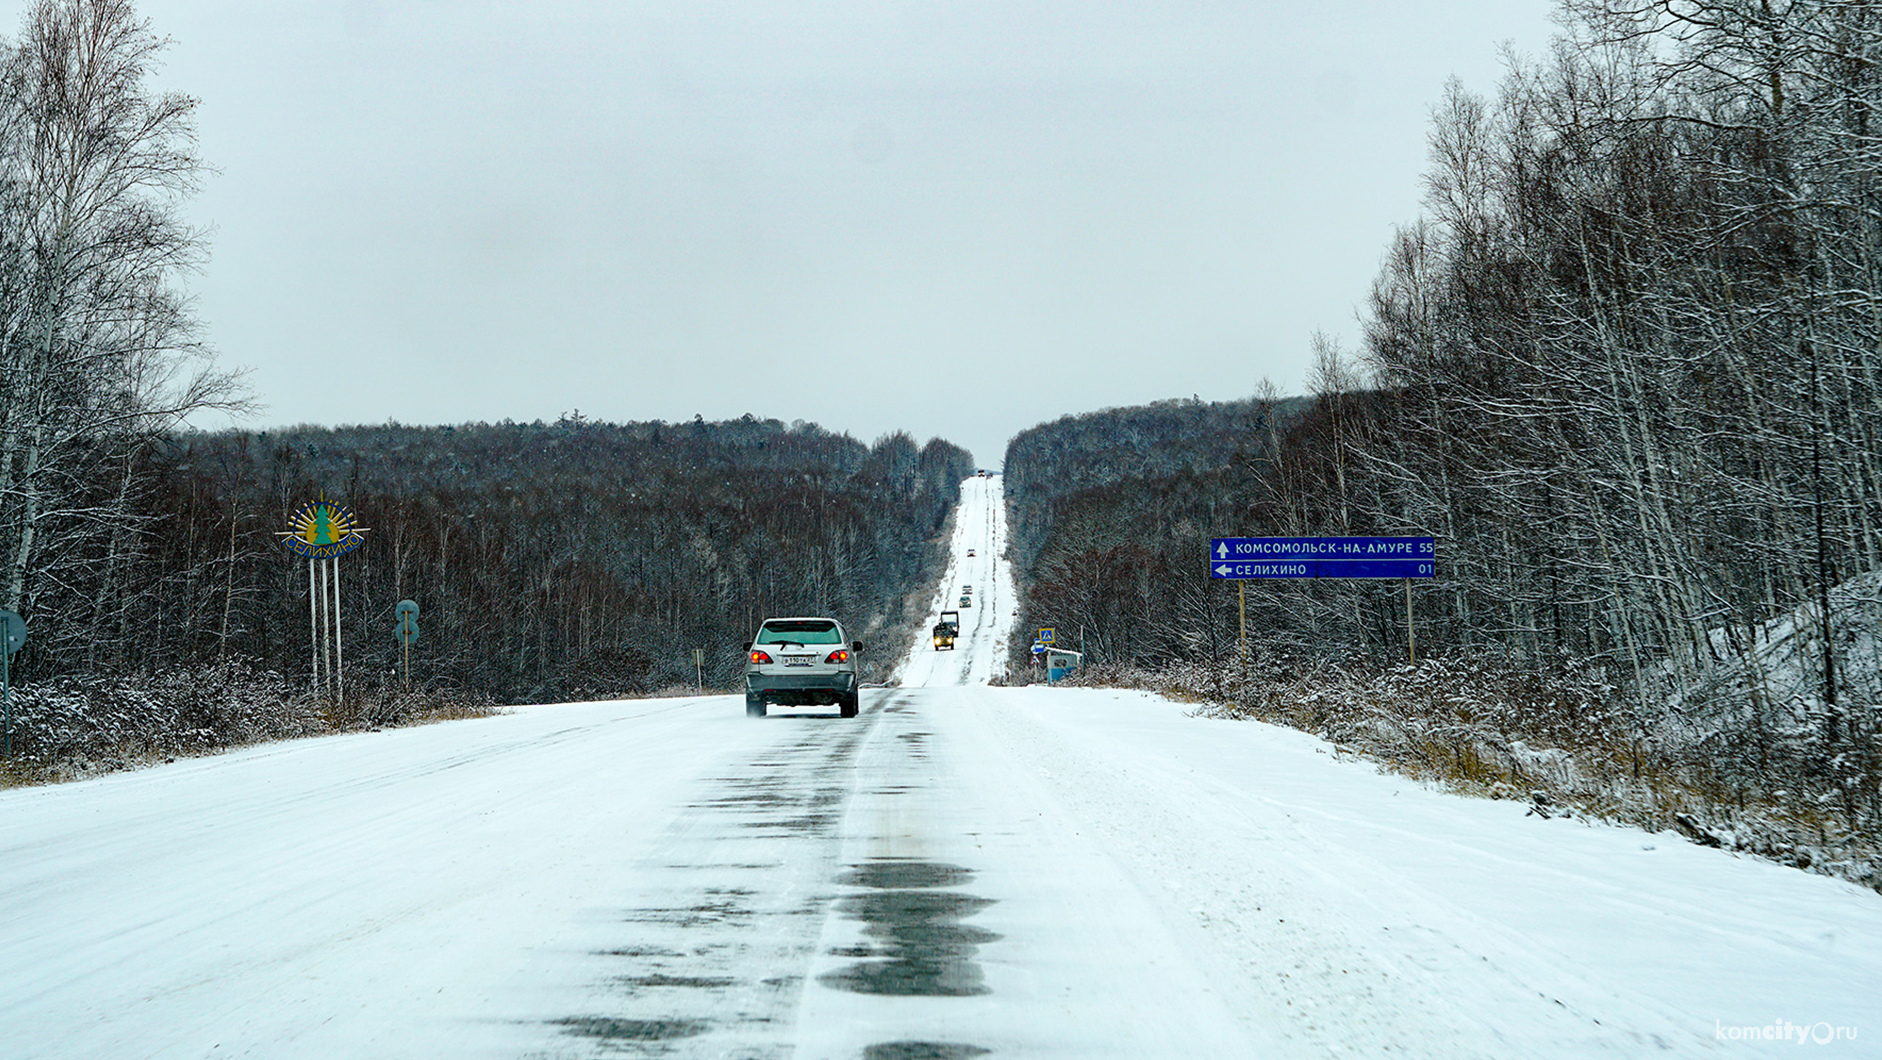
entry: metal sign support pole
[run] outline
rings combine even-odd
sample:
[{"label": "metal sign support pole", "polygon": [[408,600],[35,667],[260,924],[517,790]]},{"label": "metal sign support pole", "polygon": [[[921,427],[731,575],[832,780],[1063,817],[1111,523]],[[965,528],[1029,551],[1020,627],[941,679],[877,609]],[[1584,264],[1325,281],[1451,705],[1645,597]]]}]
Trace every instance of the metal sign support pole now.
[{"label": "metal sign support pole", "polygon": [[324,682],[321,688],[321,694],[330,699],[332,695],[333,671],[333,663],[331,651],[331,625],[333,608],[330,593],[330,587],[324,560],[317,567],[321,598],[321,613],[319,637]]},{"label": "metal sign support pole", "polygon": [[330,624],[331,620],[331,605],[325,559],[316,559],[316,569],[321,605],[317,641],[321,661],[322,679],[318,689],[322,699],[331,699],[332,668]]},{"label": "metal sign support pole", "polygon": [[395,634],[400,644],[403,663],[403,683],[405,691],[410,692],[410,647],[417,638],[419,633],[416,619],[420,609],[415,601],[401,599],[395,608],[396,623]]},{"label": "metal sign support pole", "polygon": [[317,697],[321,690],[321,666],[322,640],[318,589],[315,570],[316,560],[308,559],[310,606],[310,645],[312,653],[312,677],[313,689]]},{"label": "metal sign support pole", "polygon": [[1237,580],[1239,615],[1239,658],[1241,665],[1246,666],[1247,658],[1247,632],[1245,582]]},{"label": "metal sign support pole", "polygon": [[4,701],[4,722],[0,724],[0,757],[11,757],[11,708],[10,663],[11,655],[25,645],[27,632],[24,622],[18,614],[10,610],[0,608],[0,700]]},{"label": "metal sign support pole", "polygon": [[323,562],[315,559],[310,574],[315,577],[319,602],[317,626],[314,632],[316,650],[319,660],[319,677],[316,687],[317,694],[324,700],[329,694],[331,663],[329,652],[327,593],[327,585]]},{"label": "metal sign support pole", "polygon": [[1415,633],[1413,624],[1412,581],[1409,577],[1404,579],[1406,610],[1406,622],[1408,641],[1408,654],[1410,663],[1415,665],[1416,661],[1415,644]]},{"label": "metal sign support pole", "polygon": [[332,699],[333,669],[331,627],[333,608],[325,561],[320,561],[317,567],[321,598],[321,611],[319,639],[324,681],[321,687],[321,695]]},{"label": "metal sign support pole", "polygon": [[333,680],[335,701],[339,701],[343,693],[343,669],[341,633],[341,621],[339,595],[338,556],[331,561],[332,583],[332,627],[334,658]]}]

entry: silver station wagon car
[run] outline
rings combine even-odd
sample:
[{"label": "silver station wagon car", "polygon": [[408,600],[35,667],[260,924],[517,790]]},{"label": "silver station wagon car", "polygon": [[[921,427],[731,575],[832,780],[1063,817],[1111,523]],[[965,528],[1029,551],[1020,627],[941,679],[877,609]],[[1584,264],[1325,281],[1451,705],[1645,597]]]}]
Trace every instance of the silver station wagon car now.
[{"label": "silver station wagon car", "polygon": [[828,617],[785,617],[766,619],[748,648],[745,675],[747,716],[764,717],[769,702],[784,705],[835,704],[844,718],[856,717],[859,712],[859,681],[856,654],[863,646],[850,638],[839,622]]}]

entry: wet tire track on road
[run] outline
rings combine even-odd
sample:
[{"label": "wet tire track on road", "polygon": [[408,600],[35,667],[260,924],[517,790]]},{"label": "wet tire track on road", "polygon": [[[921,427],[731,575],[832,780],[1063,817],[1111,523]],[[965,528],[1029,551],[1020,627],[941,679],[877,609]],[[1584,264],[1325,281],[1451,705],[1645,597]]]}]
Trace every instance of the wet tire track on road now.
[{"label": "wet tire track on road", "polygon": [[562,1042],[541,1056],[733,1056],[762,1060],[792,1056],[794,1013],[824,920],[837,896],[842,821],[852,794],[857,756],[893,701],[894,691],[880,691],[858,719],[782,714],[751,722],[778,729],[779,740],[722,776],[709,778],[668,831],[657,862],[634,874],[649,881],[614,918],[613,938],[593,951],[598,982],[586,1010],[547,1021],[559,1030]]}]

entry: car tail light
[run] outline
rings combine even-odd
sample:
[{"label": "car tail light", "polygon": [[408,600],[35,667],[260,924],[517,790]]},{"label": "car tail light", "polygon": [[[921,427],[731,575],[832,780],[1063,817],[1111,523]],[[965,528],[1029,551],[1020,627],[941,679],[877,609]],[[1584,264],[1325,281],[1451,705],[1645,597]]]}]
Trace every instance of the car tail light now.
[{"label": "car tail light", "polygon": [[769,654],[760,650],[752,650],[750,653],[750,660],[752,664],[772,664],[773,660]]},{"label": "car tail light", "polygon": [[839,649],[830,653],[824,661],[826,664],[847,662],[850,658],[850,652],[843,649]]}]

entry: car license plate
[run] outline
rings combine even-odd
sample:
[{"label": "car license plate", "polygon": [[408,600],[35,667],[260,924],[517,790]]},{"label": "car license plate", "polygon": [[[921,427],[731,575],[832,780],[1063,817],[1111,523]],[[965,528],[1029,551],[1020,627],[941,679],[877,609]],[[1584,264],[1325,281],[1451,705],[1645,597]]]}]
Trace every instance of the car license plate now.
[{"label": "car license plate", "polygon": [[814,660],[814,655],[787,655],[782,657],[786,666],[808,666],[812,664]]}]

